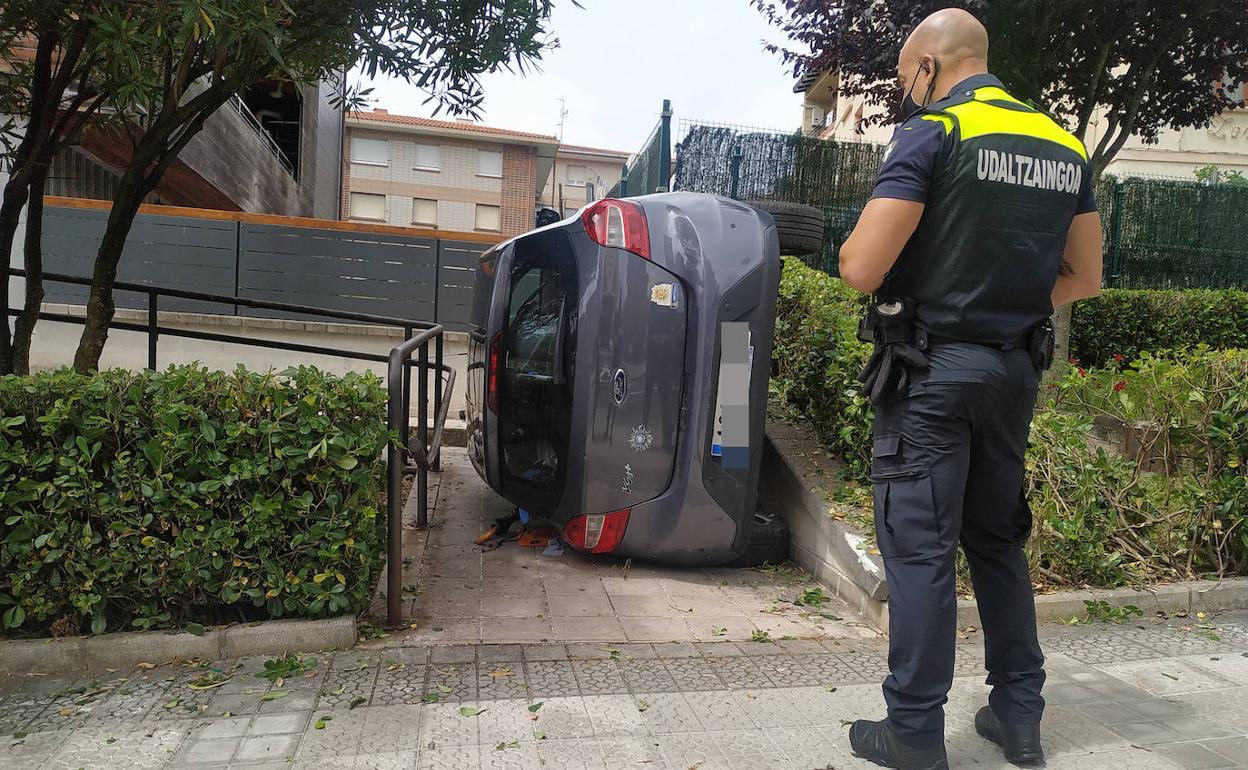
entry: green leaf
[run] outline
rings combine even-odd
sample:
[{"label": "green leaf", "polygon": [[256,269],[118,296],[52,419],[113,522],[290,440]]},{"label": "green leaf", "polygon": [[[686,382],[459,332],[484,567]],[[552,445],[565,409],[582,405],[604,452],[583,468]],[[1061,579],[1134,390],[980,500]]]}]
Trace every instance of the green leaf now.
[{"label": "green leaf", "polygon": [[345,470],[350,470],[358,466],[359,462],[355,456],[347,455],[340,458],[335,462],[337,466]]},{"label": "green leaf", "polygon": [[440,696],[436,693],[429,693],[422,696],[420,700],[424,703],[436,703],[440,701]]},{"label": "green leaf", "polygon": [[453,688],[445,685],[446,684],[438,683],[437,688],[441,693],[448,694],[453,692]]},{"label": "green leaf", "polygon": [[473,707],[465,706],[459,709],[459,714],[463,717],[474,717],[479,715],[487,709],[481,709]]},{"label": "green leaf", "polygon": [[286,697],[290,694],[286,691],[276,690],[264,694],[261,699],[262,702],[266,702],[278,700]]},{"label": "green leaf", "polygon": [[531,712],[535,713],[541,709],[543,702],[538,702],[529,706],[528,709]]},{"label": "green leaf", "polygon": [[19,627],[24,623],[26,615],[25,610],[20,606],[14,606],[5,612],[3,619],[5,628],[15,628]]},{"label": "green leaf", "polygon": [[210,443],[215,442],[216,438],[216,432],[214,427],[208,422],[201,422],[199,428],[201,435]]},{"label": "green leaf", "polygon": [[354,709],[366,703],[368,699],[364,697],[358,697],[353,698],[349,704],[349,709]]},{"label": "green leaf", "polygon": [[185,624],[185,630],[193,635],[201,637],[205,635],[206,631],[205,627],[201,624],[193,622]]},{"label": "green leaf", "polygon": [[314,724],[314,728],[318,730],[324,730],[328,722],[334,717],[326,715],[319,718]]}]

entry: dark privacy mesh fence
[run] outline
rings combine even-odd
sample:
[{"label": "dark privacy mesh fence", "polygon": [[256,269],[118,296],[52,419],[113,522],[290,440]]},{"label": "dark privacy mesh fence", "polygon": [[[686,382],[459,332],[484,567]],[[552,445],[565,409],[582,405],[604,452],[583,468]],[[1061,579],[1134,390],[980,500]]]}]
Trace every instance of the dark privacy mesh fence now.
[{"label": "dark privacy mesh fence", "polygon": [[[671,168],[671,103],[664,101],[661,119],[628,167],[628,177],[610,191],[612,197],[637,196],[665,190],[671,178],[672,189],[721,195],[743,200],[783,200],[822,208],[826,218],[825,251],[805,258],[808,263],[836,275],[837,253],[870,197],[884,148],[875,144],[814,139],[797,133],[691,119],[682,119],[676,132],[675,167]],[[1193,180],[1142,178],[1117,179],[1106,176],[1097,188],[1105,235],[1105,285],[1116,288],[1145,288],[1232,287],[1248,289],[1248,247],[1243,223],[1248,221],[1248,187],[1204,184]]]},{"label": "dark privacy mesh fence", "polygon": [[1248,242],[1245,238],[1245,224],[1248,220],[1248,187],[1209,185],[1194,181],[1140,178],[1117,179],[1105,177],[1097,189],[1105,236],[1106,253],[1105,284],[1117,288],[1248,288]]},{"label": "dark privacy mesh fence", "polygon": [[871,192],[884,148],[870,143],[834,142],[766,129],[688,119],[681,120],[676,151],[675,189],[717,194],[748,200],[781,200],[806,204],[823,209],[827,221],[824,253],[806,257],[809,263],[835,274],[837,249],[853,227]]}]

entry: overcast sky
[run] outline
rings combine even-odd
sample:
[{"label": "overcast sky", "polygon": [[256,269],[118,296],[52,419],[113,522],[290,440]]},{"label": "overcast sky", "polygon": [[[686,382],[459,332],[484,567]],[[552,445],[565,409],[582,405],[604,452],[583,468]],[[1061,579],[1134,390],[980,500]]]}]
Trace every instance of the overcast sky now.
[{"label": "overcast sky", "polygon": [[[676,122],[685,117],[791,130],[800,125],[800,96],[792,93],[793,79],[786,73],[778,57],[762,50],[763,38],[782,43],[782,32],[769,26],[748,0],[582,0],[583,11],[567,0],[557,0],[549,30],[560,40],[560,47],[546,52],[540,70],[523,77],[504,72],[482,78],[485,95],[482,122],[492,126],[557,135],[561,97],[566,100],[567,115],[563,137],[565,142],[636,152],[658,118],[663,98],[672,99]],[[428,116],[433,108],[422,106],[423,93],[401,81],[374,81],[376,105],[395,113]]]}]

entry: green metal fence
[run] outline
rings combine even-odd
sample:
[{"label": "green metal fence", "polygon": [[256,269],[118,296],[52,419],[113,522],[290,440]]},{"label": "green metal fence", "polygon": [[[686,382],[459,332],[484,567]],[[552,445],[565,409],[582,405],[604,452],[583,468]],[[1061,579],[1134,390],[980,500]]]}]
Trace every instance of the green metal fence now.
[{"label": "green metal fence", "polygon": [[671,174],[671,126],[672,110],[670,100],[664,100],[660,119],[638,153],[624,167],[621,179],[608,193],[607,197],[617,198],[632,197],[667,191],[669,187]]}]

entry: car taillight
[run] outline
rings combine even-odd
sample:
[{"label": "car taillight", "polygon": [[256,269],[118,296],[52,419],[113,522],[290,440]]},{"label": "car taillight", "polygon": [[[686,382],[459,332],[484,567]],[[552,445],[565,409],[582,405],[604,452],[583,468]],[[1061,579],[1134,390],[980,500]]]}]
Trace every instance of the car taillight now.
[{"label": "car taillight", "polygon": [[578,516],[570,520],[565,526],[562,533],[564,542],[579,551],[590,553],[607,553],[615,551],[622,541],[628,522],[631,508],[605,514],[590,514]]},{"label": "car taillight", "polygon": [[601,199],[590,206],[582,213],[581,220],[589,236],[601,246],[618,247],[650,260],[650,251],[648,227],[644,213],[638,204],[618,199]]},{"label": "car taillight", "polygon": [[487,404],[490,411],[494,414],[498,414],[499,396],[499,382],[501,375],[501,343],[502,334],[498,333],[491,340],[489,346],[487,381]]}]

